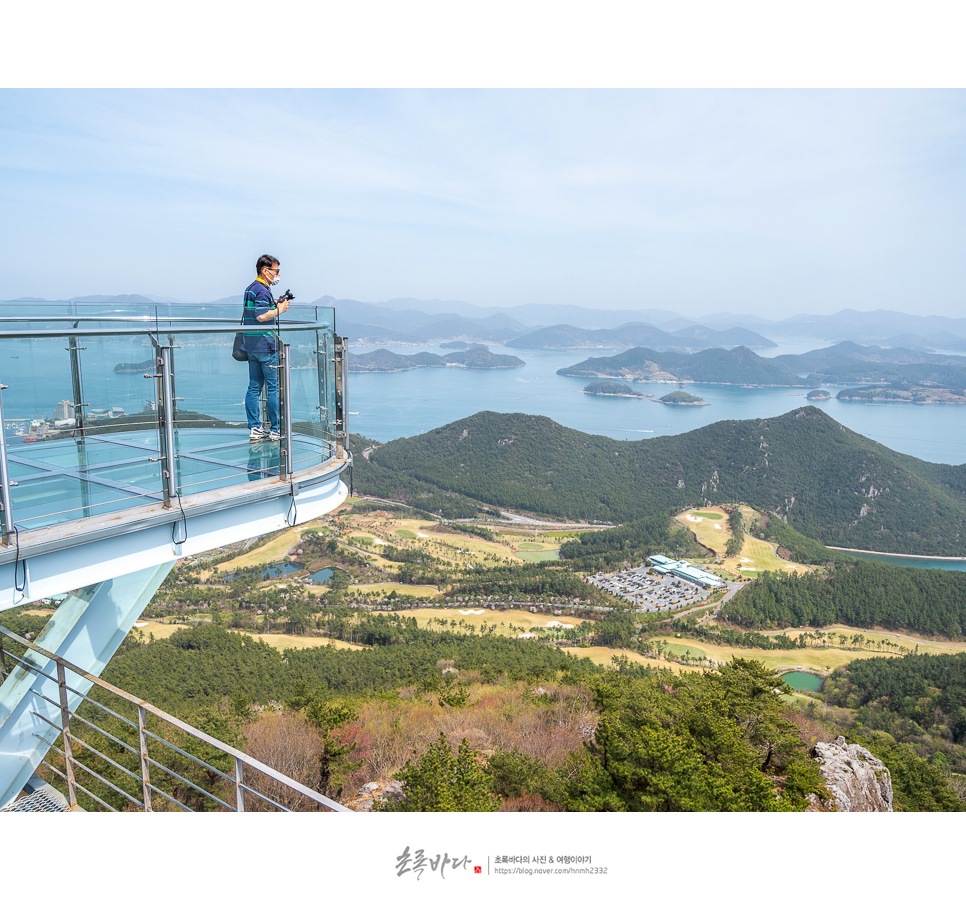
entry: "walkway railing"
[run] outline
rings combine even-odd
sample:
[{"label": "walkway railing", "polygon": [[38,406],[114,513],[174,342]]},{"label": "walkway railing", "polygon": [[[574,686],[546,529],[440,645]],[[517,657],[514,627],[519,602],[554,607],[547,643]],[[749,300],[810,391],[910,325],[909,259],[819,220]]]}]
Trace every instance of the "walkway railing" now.
[{"label": "walkway railing", "polygon": [[[69,807],[113,811],[349,811],[345,807],[204,732],[77,667],[0,626],[0,681],[11,673],[46,677],[48,691],[32,690],[36,702],[32,712],[38,734],[60,733],[60,747],[55,742],[38,773],[66,797]],[[79,699],[82,707],[72,714]]]},{"label": "walkway railing", "polygon": [[[153,503],[176,508],[182,497],[260,479],[286,480],[345,455],[347,432],[345,404],[345,342],[335,333],[333,309],[293,307],[274,328],[280,389],[281,440],[250,441],[245,406],[249,364],[233,361],[231,354],[241,308],[184,305],[100,306],[85,304],[82,317],[72,305],[60,305],[61,315],[0,316],[0,544],[9,545],[13,533]],[[263,427],[269,427],[263,398]]]}]

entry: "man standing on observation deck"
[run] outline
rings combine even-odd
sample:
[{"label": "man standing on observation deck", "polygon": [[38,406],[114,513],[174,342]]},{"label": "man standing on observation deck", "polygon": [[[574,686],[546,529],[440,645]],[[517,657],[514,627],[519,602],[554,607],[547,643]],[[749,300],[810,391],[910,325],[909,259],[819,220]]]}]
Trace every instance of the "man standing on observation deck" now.
[{"label": "man standing on observation deck", "polygon": [[[251,442],[266,439],[279,440],[279,403],[277,355],[277,319],[289,306],[288,299],[276,303],[269,288],[278,282],[280,271],[278,259],[266,254],[259,257],[256,264],[257,278],[246,289],[244,296],[243,326],[257,328],[244,331],[244,342],[248,357],[250,379],[245,400],[247,418]],[[263,384],[265,388],[270,428],[266,430],[261,423],[259,402]]]}]

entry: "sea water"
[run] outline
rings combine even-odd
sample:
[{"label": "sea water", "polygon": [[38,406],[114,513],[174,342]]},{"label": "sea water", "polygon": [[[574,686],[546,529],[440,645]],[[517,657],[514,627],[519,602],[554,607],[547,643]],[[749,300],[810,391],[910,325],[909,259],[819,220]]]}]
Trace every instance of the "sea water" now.
[{"label": "sea water", "polygon": [[846,554],[863,560],[888,563],[910,568],[937,569],[966,572],[966,559],[955,558],[947,559],[924,556],[906,556],[898,554],[888,554],[850,550]]},{"label": "sea water", "polygon": [[[589,379],[559,376],[557,370],[590,358],[616,354],[615,349],[526,350],[493,345],[491,352],[515,355],[525,362],[522,367],[503,369],[421,368],[395,373],[349,374],[348,401],[350,430],[382,442],[416,435],[484,410],[547,416],[567,427],[620,440],[633,440],[679,434],[722,420],[770,418],[812,403],[805,398],[810,387],[747,387],[690,383],[639,382],[633,387],[656,398],[681,388],[706,400],[707,406],[668,406],[650,399],[589,396],[582,391]],[[932,462],[958,464],[966,462],[966,406],[844,402],[833,398],[813,404],[852,430],[893,449]],[[0,381],[9,387],[2,394],[5,419],[52,418],[58,401],[73,399],[64,339],[5,342],[0,360]],[[180,348],[176,353],[177,393],[181,408],[243,423],[248,364],[233,361],[227,349],[200,347]],[[141,374],[114,374],[117,363],[136,363],[153,357],[148,347],[112,338],[88,338],[81,356],[85,401],[94,409],[121,408],[130,415],[155,398],[155,382]],[[292,370],[293,388],[312,389],[314,369]],[[769,349],[769,353],[789,353],[827,344],[797,342]],[[451,350],[423,346],[393,348],[397,353],[434,352],[444,354]],[[835,395],[840,388],[822,387]]]},{"label": "sea water", "polygon": [[[690,383],[639,382],[631,384],[636,390],[658,398],[681,388],[708,402],[707,406],[670,406],[648,399],[590,396],[582,391],[590,379],[560,376],[555,372],[589,358],[615,354],[615,350],[525,350],[493,345],[491,352],[518,356],[526,365],[512,369],[470,370],[452,367],[416,369],[393,373],[350,374],[349,383],[350,429],[382,442],[412,436],[485,410],[547,416],[567,427],[620,440],[633,440],[678,434],[722,420],[770,418],[807,405],[815,405],[848,428],[894,450],[933,462],[952,464],[966,463],[966,406],[847,402],[830,399],[813,403],[805,398],[812,387],[747,387]],[[424,347],[391,349],[397,353],[440,350]],[[834,396],[843,388],[824,386]]]}]

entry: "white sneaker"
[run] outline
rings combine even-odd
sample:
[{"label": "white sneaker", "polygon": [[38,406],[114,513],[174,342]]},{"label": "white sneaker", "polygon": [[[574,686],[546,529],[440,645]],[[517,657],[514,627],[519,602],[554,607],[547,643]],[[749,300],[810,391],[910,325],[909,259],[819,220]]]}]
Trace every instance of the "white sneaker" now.
[{"label": "white sneaker", "polygon": [[279,441],[281,438],[280,432],[273,430],[268,433],[269,440],[274,441]]},{"label": "white sneaker", "polygon": [[250,441],[254,441],[263,440],[269,437],[269,432],[261,426],[257,427],[250,428]]}]

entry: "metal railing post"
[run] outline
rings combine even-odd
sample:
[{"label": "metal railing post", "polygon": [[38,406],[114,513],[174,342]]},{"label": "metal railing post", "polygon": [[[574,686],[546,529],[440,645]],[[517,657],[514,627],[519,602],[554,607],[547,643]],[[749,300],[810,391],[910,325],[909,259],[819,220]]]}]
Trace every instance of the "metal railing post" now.
[{"label": "metal railing post", "polygon": [[284,480],[290,480],[293,472],[292,445],[292,411],[291,402],[290,343],[280,342],[278,350],[280,378],[281,426],[282,442],[279,469],[280,478]]},{"label": "metal railing post", "polygon": [[138,728],[143,798],[145,811],[153,812],[150,781],[150,765],[146,731],[146,713],[143,706],[138,706]]},{"label": "metal railing post", "polygon": [[334,334],[335,396],[335,418],[337,449],[337,459],[344,459],[348,434],[347,416],[345,399],[347,388],[347,339]]},{"label": "metal railing post", "polygon": [[169,363],[171,390],[172,418],[175,425],[178,423],[178,410],[177,403],[183,399],[177,396],[177,378],[174,353],[176,348],[180,348],[182,346],[175,346],[175,334],[168,333],[168,342],[170,347],[169,354]]},{"label": "metal railing post", "polygon": [[235,779],[236,801],[236,809],[238,813],[243,813],[245,810],[243,780],[244,765],[240,758],[235,757],[234,761],[235,765]]},{"label": "metal railing post", "polygon": [[[78,465],[81,469],[87,466],[86,438],[84,411],[87,405],[83,400],[83,391],[79,351],[87,349],[77,345],[77,336],[68,336],[69,343],[68,350],[70,357],[73,402],[74,406],[74,435],[78,453]],[[87,517],[91,512],[91,496],[90,483],[88,477],[82,477],[80,483],[84,513]],[[79,320],[72,325],[75,329],[79,326]]]},{"label": "metal railing post", "polygon": [[69,805],[72,809],[77,804],[76,795],[76,784],[73,766],[72,741],[69,721],[71,717],[67,699],[66,671],[63,662],[57,661],[56,664],[61,716],[63,744],[65,763],[65,772],[67,780]]},{"label": "metal railing post", "polygon": [[[330,417],[328,393],[329,389],[328,368],[328,340],[329,332],[315,328],[316,346],[315,354],[316,360],[316,370],[319,398],[318,408],[320,421],[325,428],[329,428]],[[321,308],[316,306],[316,322],[320,321],[319,312]]]},{"label": "metal railing post", "polygon": [[176,477],[175,456],[173,388],[172,375],[173,350],[171,345],[157,345],[158,361],[160,374],[161,406],[162,412],[161,421],[162,455],[164,486],[164,505],[170,508],[173,499],[178,497]]},{"label": "metal railing post", "polygon": [[[69,345],[67,349],[70,355],[72,389],[75,423],[74,430],[83,437],[85,433],[84,412],[85,404],[83,400],[83,391],[80,367],[79,351],[85,349],[77,345],[77,336],[68,336]],[[77,328],[78,323],[74,322],[74,328]]]},{"label": "metal railing post", "polygon": [[0,384],[0,545],[9,545],[9,534],[13,531],[13,518],[11,494],[11,482],[9,476],[9,471],[6,448],[2,393],[7,386]]}]

